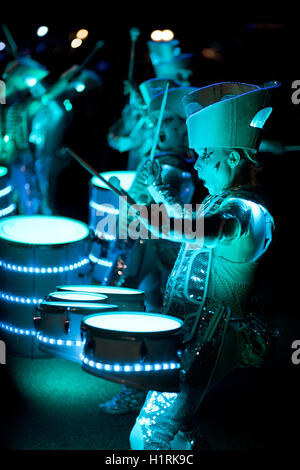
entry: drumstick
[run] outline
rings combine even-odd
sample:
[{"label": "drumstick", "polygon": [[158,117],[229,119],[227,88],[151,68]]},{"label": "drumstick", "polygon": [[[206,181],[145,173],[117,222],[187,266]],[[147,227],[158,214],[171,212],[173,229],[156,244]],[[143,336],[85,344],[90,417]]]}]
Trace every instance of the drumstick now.
[{"label": "drumstick", "polygon": [[82,71],[89,61],[91,60],[95,53],[105,45],[105,42],[102,40],[98,40],[91,52],[90,53],[78,68],[74,71],[74,75],[71,75],[68,81],[70,81],[70,79],[72,79]]},{"label": "drumstick", "polygon": [[9,44],[9,48],[12,54],[16,59],[18,55],[18,50],[17,45],[12,36],[6,24],[4,23],[3,22],[2,27],[3,31]]},{"label": "drumstick", "polygon": [[113,185],[102,176],[95,170],[84,160],[80,157],[74,151],[67,147],[63,148],[67,152],[83,166],[89,173],[98,178],[103,182],[115,193],[119,196],[123,198],[126,198],[126,202],[130,205],[136,205],[136,203],[127,192],[122,189],[120,190]]},{"label": "drumstick", "polygon": [[140,30],[137,28],[134,27],[130,29],[131,45],[130,57],[129,68],[128,77],[128,81],[131,82],[133,77],[133,71],[135,52],[135,46],[137,39],[138,38],[140,34]]},{"label": "drumstick", "polygon": [[287,146],[285,147],[285,151],[289,152],[289,151],[293,152],[291,151],[300,151],[300,144],[299,146],[295,145],[296,146]]},{"label": "drumstick", "polygon": [[156,150],[157,145],[161,126],[164,113],[167,100],[168,89],[169,87],[169,82],[167,82],[163,97],[158,121],[152,146],[150,156],[150,161],[154,162],[153,161]]}]

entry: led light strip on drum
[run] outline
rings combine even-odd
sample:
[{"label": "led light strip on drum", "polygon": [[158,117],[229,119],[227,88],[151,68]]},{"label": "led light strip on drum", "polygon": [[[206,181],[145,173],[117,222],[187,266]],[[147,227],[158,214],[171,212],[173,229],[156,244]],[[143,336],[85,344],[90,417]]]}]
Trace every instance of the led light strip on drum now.
[{"label": "led light strip on drum", "polygon": [[75,270],[89,263],[89,258],[85,258],[80,261],[76,263],[70,265],[53,267],[43,267],[21,266],[5,262],[0,260],[0,266],[7,270],[18,272],[27,273],[47,274],[58,273]]},{"label": "led light strip on drum", "polygon": [[165,370],[174,370],[180,368],[180,363],[174,362],[147,364],[136,363],[123,365],[119,364],[107,364],[100,362],[91,360],[87,357],[81,354],[81,359],[83,363],[94,369],[107,371],[118,372],[145,372]]},{"label": "led light strip on drum", "polygon": [[112,265],[113,263],[102,258],[98,258],[91,254],[90,253],[89,258],[92,263],[98,264],[105,267],[112,267]]},{"label": "led light strip on drum", "polygon": [[14,203],[12,204],[11,204],[7,207],[3,209],[0,210],[0,217],[2,217],[6,216],[12,212],[16,209],[16,205]]},{"label": "led light strip on drum", "polygon": [[116,236],[114,235],[113,235],[103,232],[95,230],[95,234],[98,238],[106,240],[112,241],[116,240]]},{"label": "led light strip on drum", "polygon": [[25,297],[19,296],[15,296],[8,293],[2,292],[0,290],[0,298],[4,300],[6,300],[12,302],[26,304],[37,304],[42,302],[44,300],[42,299]]},{"label": "led light strip on drum", "polygon": [[0,322],[0,328],[7,331],[7,332],[20,335],[30,336],[34,336],[36,335],[36,331],[23,328],[18,328],[13,326],[13,325]]},{"label": "led light strip on drum", "polygon": [[[96,203],[95,201],[91,201],[89,205],[94,209],[102,213],[106,213],[115,215],[119,215],[119,209],[114,209],[116,208],[111,207],[101,204]],[[99,215],[103,215],[101,214],[96,214]]]},{"label": "led light strip on drum", "polygon": [[5,196],[9,194],[11,192],[12,192],[13,189],[11,185],[8,186],[4,188],[5,189],[0,190],[0,198]]},{"label": "led light strip on drum", "polygon": [[83,346],[83,342],[78,340],[65,340],[53,338],[52,337],[42,336],[42,335],[38,333],[37,335],[37,339],[41,342],[48,344],[62,346],[74,346],[78,347]]}]

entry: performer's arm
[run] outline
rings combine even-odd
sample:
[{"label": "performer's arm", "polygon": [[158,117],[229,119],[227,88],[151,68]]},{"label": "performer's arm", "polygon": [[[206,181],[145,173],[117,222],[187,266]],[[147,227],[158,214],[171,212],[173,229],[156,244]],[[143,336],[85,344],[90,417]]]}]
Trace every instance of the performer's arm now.
[{"label": "performer's arm", "polygon": [[147,229],[156,237],[167,239],[172,241],[189,243],[202,244],[209,247],[213,247],[222,242],[242,236],[248,233],[253,222],[254,212],[256,210],[258,218],[264,215],[257,204],[237,198],[231,198],[227,203],[222,206],[219,211],[213,214],[203,215],[203,208],[199,204],[197,212],[182,212],[179,218],[179,212],[173,217],[169,217],[169,211],[166,209],[163,217],[161,217],[160,222],[153,223],[153,213],[148,214],[148,220],[142,219],[142,223],[148,224]]}]

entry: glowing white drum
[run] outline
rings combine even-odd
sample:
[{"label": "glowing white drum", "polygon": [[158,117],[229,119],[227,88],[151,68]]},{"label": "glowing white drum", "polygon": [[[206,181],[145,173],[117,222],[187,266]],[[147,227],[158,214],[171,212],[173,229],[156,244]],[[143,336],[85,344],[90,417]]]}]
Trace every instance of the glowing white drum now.
[{"label": "glowing white drum", "polygon": [[81,322],[84,317],[90,314],[101,314],[105,312],[116,311],[117,305],[110,305],[103,303],[73,302],[53,301],[42,301],[36,308],[36,315],[34,318],[34,323],[37,333],[37,339],[39,342],[39,348],[44,351],[52,355],[64,358],[76,362],[80,362],[83,345],[81,335]]},{"label": "glowing white drum", "polygon": [[[111,256],[111,248],[115,241],[116,237],[116,223],[119,217],[119,197],[114,193],[98,178],[94,176],[90,181],[89,223],[90,230],[93,237],[93,242],[91,245],[90,259],[94,267],[93,274],[93,278],[103,285],[108,283],[110,271],[114,264],[114,260]],[[111,177],[118,177],[121,186],[125,191],[129,191],[137,172],[131,171],[113,171],[100,173],[108,182]]]},{"label": "glowing white drum", "polygon": [[68,302],[75,302],[102,303],[106,303],[109,298],[105,295],[94,293],[88,293],[79,291],[75,292],[71,291],[56,291],[51,293],[46,296],[45,300],[49,301]]},{"label": "glowing white drum", "polygon": [[33,216],[19,216],[7,217],[0,222],[0,301],[1,305],[0,322],[0,327],[5,336],[9,352],[31,357],[36,357],[42,355],[37,346],[36,333],[33,323],[33,318],[35,306],[42,301],[48,293],[54,291],[57,284],[66,283],[77,284],[87,277],[90,270],[90,265],[88,257],[89,249],[89,230],[87,225],[79,221],[64,217],[35,215]]},{"label": "glowing white drum", "polygon": [[109,303],[118,305],[118,310],[125,311],[145,311],[145,302],[144,304],[145,296],[144,291],[136,289],[121,287],[108,286],[86,285],[67,285],[65,286],[57,286],[57,290],[66,292],[68,291],[88,293],[93,293],[107,296],[108,300],[106,301]]},{"label": "glowing white drum", "polygon": [[8,174],[8,170],[6,167],[0,166],[0,218],[13,215],[15,213],[16,207],[15,203],[13,201],[13,187],[9,179]]},{"label": "glowing white drum", "polygon": [[81,329],[83,333],[84,343],[82,358],[82,367],[85,371],[108,380],[147,390],[178,391],[180,364],[178,356],[182,345],[182,330],[183,322],[177,318],[156,313],[144,313],[128,311],[88,316],[82,320]]}]

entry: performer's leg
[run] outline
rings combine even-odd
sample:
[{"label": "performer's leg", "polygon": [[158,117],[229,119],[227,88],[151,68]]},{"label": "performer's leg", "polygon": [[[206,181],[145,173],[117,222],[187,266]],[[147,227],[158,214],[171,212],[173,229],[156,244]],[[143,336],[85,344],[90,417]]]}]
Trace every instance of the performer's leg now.
[{"label": "performer's leg", "polygon": [[[143,407],[131,432],[130,439],[131,448],[134,450],[168,450],[172,448],[171,443],[178,431],[191,421],[198,409],[204,396],[211,388],[234,368],[238,366],[238,356],[235,343],[236,333],[234,330],[230,330],[225,339],[219,360],[215,363],[216,367],[211,364],[209,369],[205,372],[205,380],[201,381],[201,366],[202,362],[201,355],[196,355],[193,360],[194,372],[190,378],[182,383],[179,393],[155,392],[149,392]],[[186,354],[194,355],[192,350]],[[199,368],[196,366],[199,360]]]},{"label": "performer's leg", "polygon": [[180,429],[191,417],[199,400],[199,391],[191,388],[184,388],[181,392],[177,393],[160,392],[154,391],[148,393],[145,403],[130,434],[130,444],[132,450],[167,450],[171,448],[171,442],[176,434]]}]

